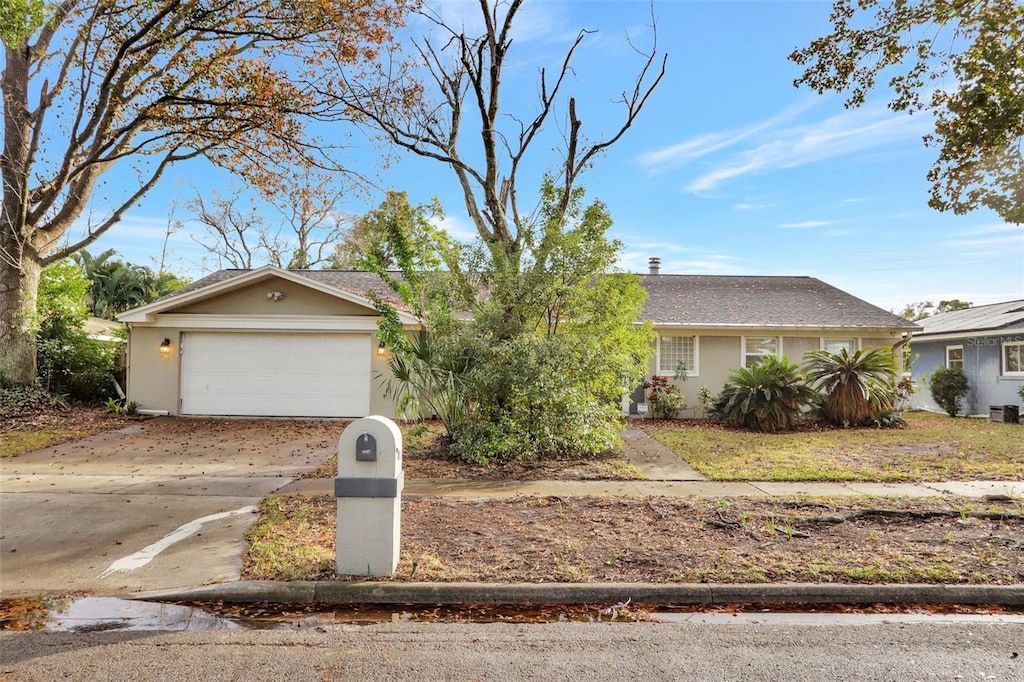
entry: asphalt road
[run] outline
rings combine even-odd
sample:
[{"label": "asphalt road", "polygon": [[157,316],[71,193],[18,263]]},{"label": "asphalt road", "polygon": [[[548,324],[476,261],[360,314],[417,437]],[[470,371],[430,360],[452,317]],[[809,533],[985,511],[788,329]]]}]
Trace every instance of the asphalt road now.
[{"label": "asphalt road", "polygon": [[545,625],[395,623],[386,625],[315,627],[309,631],[196,632],[169,634],[133,632],[79,633],[0,633],[0,680],[18,680],[284,680],[633,680],[753,680],[792,681],[867,680],[878,681],[973,680],[1024,681],[1024,624],[895,624],[822,626],[564,623]]}]

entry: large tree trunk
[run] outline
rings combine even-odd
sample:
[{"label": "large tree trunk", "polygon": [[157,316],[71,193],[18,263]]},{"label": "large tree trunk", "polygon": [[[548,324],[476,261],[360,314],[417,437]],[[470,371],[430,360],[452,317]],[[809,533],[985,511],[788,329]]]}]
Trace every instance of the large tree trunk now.
[{"label": "large tree trunk", "polygon": [[36,337],[34,325],[37,292],[42,268],[38,262],[26,258],[19,268],[0,259],[0,337],[0,379],[13,383],[27,385],[34,382],[36,375]]}]

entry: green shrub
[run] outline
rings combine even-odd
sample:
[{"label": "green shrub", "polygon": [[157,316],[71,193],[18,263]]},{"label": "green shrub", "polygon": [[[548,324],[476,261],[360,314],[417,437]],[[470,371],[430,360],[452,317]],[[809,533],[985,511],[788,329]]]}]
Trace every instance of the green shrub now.
[{"label": "green shrub", "polygon": [[649,380],[644,382],[644,386],[647,390],[647,400],[653,417],[660,419],[672,419],[676,417],[679,411],[685,407],[685,399],[677,387],[673,385],[668,377],[657,375],[653,375]]},{"label": "green shrub", "polygon": [[929,388],[934,400],[950,417],[956,417],[960,412],[962,399],[969,393],[970,389],[968,378],[961,367],[940,367],[929,377]]},{"label": "green shrub", "polygon": [[82,327],[89,314],[84,302],[88,283],[78,266],[68,261],[61,261],[44,270],[40,281],[38,302],[37,359],[38,374],[41,385],[48,391],[65,395],[76,401],[101,403],[114,394],[113,375],[118,348],[90,339]]},{"label": "green shrub", "polygon": [[772,432],[790,429],[801,421],[803,412],[817,401],[818,394],[807,385],[797,365],[791,363],[784,357],[780,359],[769,355],[762,363],[751,367],[742,367],[731,372],[729,380],[718,397],[712,409],[712,418],[729,425],[757,431]]}]

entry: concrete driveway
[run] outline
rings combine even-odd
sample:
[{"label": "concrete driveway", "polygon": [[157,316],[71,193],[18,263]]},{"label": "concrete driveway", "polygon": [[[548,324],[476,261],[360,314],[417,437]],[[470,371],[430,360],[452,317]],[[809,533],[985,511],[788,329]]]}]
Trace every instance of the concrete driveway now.
[{"label": "concrete driveway", "polygon": [[11,597],[86,592],[96,594],[114,594],[192,586],[239,579],[244,532],[255,520],[253,510],[260,500],[333,454],[345,423],[340,421],[244,420],[206,420],[158,418],[82,440],[0,460],[0,596]]}]

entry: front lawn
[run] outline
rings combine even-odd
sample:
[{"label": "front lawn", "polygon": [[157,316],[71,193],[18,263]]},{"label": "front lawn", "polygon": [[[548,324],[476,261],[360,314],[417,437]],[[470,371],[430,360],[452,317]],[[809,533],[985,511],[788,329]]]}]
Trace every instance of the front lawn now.
[{"label": "front lawn", "polygon": [[787,433],[763,434],[725,428],[702,421],[669,423],[663,422],[647,427],[645,431],[713,481],[867,481],[890,482],[960,480],[1024,480],[1024,425],[991,423],[986,420],[950,417],[925,413],[905,414],[909,427],[902,429],[813,429]]}]

